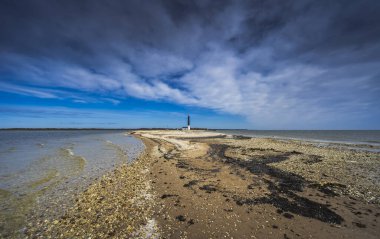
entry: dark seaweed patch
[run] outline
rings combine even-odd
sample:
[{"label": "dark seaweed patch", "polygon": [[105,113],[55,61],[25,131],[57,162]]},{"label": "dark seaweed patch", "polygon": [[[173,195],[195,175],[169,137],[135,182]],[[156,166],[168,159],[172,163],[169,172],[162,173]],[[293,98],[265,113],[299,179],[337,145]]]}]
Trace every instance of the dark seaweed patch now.
[{"label": "dark seaweed patch", "polygon": [[300,155],[304,153],[296,151],[292,151],[290,152],[294,155]]},{"label": "dark seaweed patch", "polygon": [[322,162],[322,157],[317,155],[308,155],[308,157],[303,159],[302,160],[303,163],[311,165],[317,163]]},{"label": "dark seaweed patch", "polygon": [[211,173],[215,173],[220,172],[220,168],[215,168],[210,170]]},{"label": "dark seaweed patch", "polygon": [[352,222],[352,224],[360,228],[366,228],[366,225],[358,222]]},{"label": "dark seaweed patch", "polygon": [[186,169],[189,168],[189,164],[182,161],[179,161],[176,165],[177,168],[182,168]]},{"label": "dark seaweed patch", "polygon": [[200,190],[204,190],[208,193],[211,193],[216,191],[216,187],[212,185],[206,185],[199,187]]},{"label": "dark seaweed patch", "polygon": [[254,189],[255,185],[256,184],[250,184],[246,187],[249,189]]},{"label": "dark seaweed patch", "polygon": [[177,220],[182,222],[186,221],[186,217],[182,215],[178,215],[176,218]]},{"label": "dark seaweed patch", "polygon": [[190,187],[190,188],[198,183],[198,180],[192,180],[187,183],[182,186],[186,187]]},{"label": "dark seaweed patch", "polygon": [[325,205],[310,200],[306,198],[301,197],[294,193],[288,191],[285,195],[288,197],[284,197],[274,191],[273,187],[276,187],[273,185],[270,186],[272,193],[269,197],[253,198],[255,199],[245,198],[233,197],[237,205],[249,205],[266,204],[270,204],[278,208],[277,212],[282,213],[283,211],[288,212],[306,217],[317,219],[324,222],[339,224],[344,221],[343,218],[331,210]]},{"label": "dark seaweed patch", "polygon": [[[295,192],[302,192],[305,186],[310,186],[311,183],[306,180],[301,176],[291,173],[282,170],[271,166],[270,163],[279,162],[289,159],[293,154],[299,154],[299,152],[283,152],[280,154],[265,156],[256,156],[251,160],[244,161],[228,157],[224,154],[228,147],[227,145],[219,145],[215,144],[211,146],[210,155],[217,160],[223,159],[223,161],[236,167],[242,168],[247,170],[253,174],[260,175],[267,175],[271,177],[271,180],[262,180],[267,186],[271,194],[267,196],[259,198],[243,198],[235,196],[233,198],[236,204],[241,206],[244,205],[269,204],[274,206],[282,212],[290,212],[294,214],[316,219],[325,222],[330,223],[341,224],[344,220],[342,217],[331,210],[326,205],[312,201],[296,194]],[[332,193],[329,191],[325,190],[326,193]]]},{"label": "dark seaweed patch", "polygon": [[286,218],[290,219],[294,218],[294,215],[293,215],[289,213],[285,213],[282,215]]},{"label": "dark seaweed patch", "polygon": [[161,199],[163,199],[171,197],[176,197],[179,195],[171,194],[163,194],[161,197]]},{"label": "dark seaweed patch", "polygon": [[335,183],[327,183],[322,185],[320,184],[310,184],[309,187],[318,189],[321,192],[329,196],[336,196],[340,195],[335,191],[343,192],[343,191],[346,187],[346,185]]},{"label": "dark seaweed patch", "polygon": [[166,153],[167,152],[162,152],[160,149],[161,153],[165,154],[162,156],[167,160],[173,159],[174,158],[179,157],[179,153],[175,150],[171,149],[173,150],[171,150]]},{"label": "dark seaweed patch", "polygon": [[250,139],[251,139],[251,137],[238,135],[233,135],[233,139],[241,140]]}]

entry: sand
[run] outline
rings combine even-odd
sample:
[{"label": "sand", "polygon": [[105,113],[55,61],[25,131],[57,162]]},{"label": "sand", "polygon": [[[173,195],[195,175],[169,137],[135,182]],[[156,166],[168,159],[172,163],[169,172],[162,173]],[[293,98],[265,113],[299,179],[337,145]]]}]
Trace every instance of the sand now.
[{"label": "sand", "polygon": [[49,238],[179,238],[376,238],[380,231],[379,223],[380,209],[380,154],[333,148],[321,147],[298,141],[281,141],[270,139],[235,138],[209,131],[160,131],[136,131],[135,135],[143,140],[146,146],[144,153],[132,164],[123,166],[94,183],[87,191],[78,196],[76,204],[61,217],[55,220],[45,221],[41,219],[31,223],[25,233],[26,237]]}]

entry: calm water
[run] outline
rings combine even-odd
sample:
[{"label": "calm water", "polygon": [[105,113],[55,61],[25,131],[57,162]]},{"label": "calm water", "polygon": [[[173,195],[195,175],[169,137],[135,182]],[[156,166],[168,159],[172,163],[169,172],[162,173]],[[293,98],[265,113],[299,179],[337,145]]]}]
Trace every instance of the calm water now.
[{"label": "calm water", "polygon": [[320,142],[342,143],[349,144],[362,144],[376,146],[376,147],[380,146],[380,130],[218,130],[221,132],[229,134],[246,136],[253,137],[275,138],[284,139],[297,139]]},{"label": "calm water", "polygon": [[27,215],[41,213],[46,207],[57,207],[56,215],[65,209],[66,205],[70,204],[73,196],[83,190],[94,180],[112,169],[117,165],[133,160],[145,148],[141,141],[131,136],[127,135],[125,131],[88,130],[29,131],[0,131],[0,237],[12,235],[25,226]]}]

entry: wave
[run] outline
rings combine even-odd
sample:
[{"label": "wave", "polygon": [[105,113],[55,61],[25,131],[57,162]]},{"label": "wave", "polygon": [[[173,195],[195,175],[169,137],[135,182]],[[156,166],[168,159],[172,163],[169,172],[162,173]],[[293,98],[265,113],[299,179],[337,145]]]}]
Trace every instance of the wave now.
[{"label": "wave", "polygon": [[74,152],[69,148],[60,148],[59,150],[59,154],[65,157],[69,157],[74,156]]},{"label": "wave", "polygon": [[127,151],[123,149],[121,145],[116,144],[109,140],[104,141],[109,145],[107,146],[109,146],[115,150],[119,158],[122,162],[128,162],[128,155]]},{"label": "wave", "polygon": [[30,187],[34,188],[38,188],[40,186],[47,186],[52,180],[57,178],[59,175],[59,174],[58,170],[54,169],[51,169],[42,176],[44,177],[42,177],[37,180],[30,182]]},{"label": "wave", "polygon": [[77,165],[72,165],[70,166],[79,167],[80,170],[83,170],[84,167],[87,162],[85,158],[83,156],[75,155],[75,153],[71,150],[73,149],[67,148],[60,148],[58,152],[60,156],[64,158],[65,159],[73,161],[72,163],[76,164]]}]

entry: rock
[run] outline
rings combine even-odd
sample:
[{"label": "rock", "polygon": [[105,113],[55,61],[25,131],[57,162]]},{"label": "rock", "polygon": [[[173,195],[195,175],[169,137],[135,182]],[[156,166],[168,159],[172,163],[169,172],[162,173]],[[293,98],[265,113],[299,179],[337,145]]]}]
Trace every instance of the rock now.
[{"label": "rock", "polygon": [[186,220],[185,216],[181,215],[178,215],[176,218],[177,220],[182,222],[186,221]]},{"label": "rock", "polygon": [[286,213],[283,214],[284,217],[290,219],[294,218],[294,215],[291,214],[286,212]]}]

